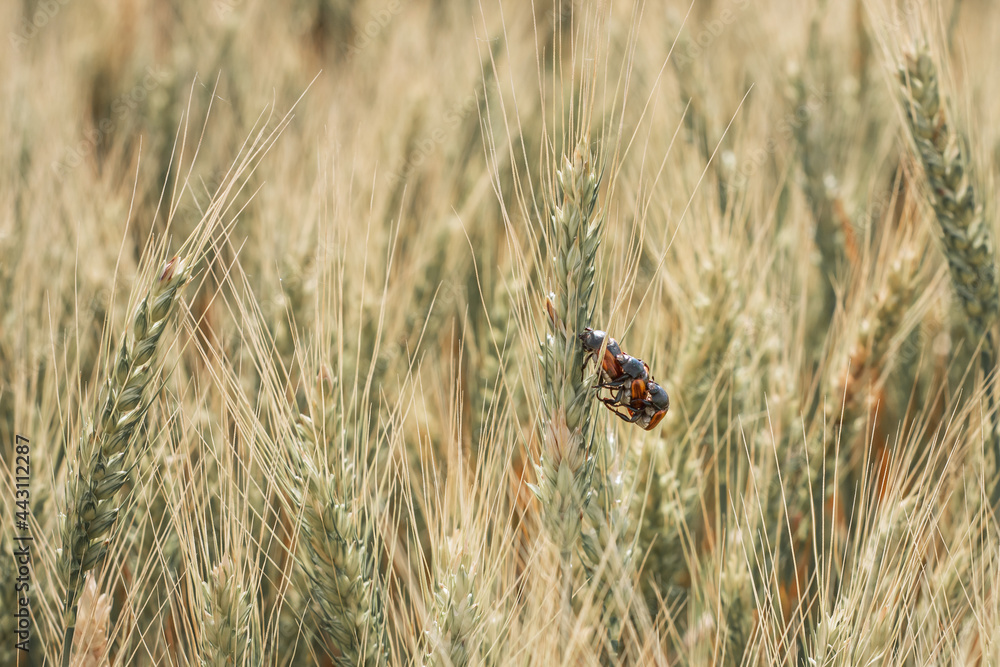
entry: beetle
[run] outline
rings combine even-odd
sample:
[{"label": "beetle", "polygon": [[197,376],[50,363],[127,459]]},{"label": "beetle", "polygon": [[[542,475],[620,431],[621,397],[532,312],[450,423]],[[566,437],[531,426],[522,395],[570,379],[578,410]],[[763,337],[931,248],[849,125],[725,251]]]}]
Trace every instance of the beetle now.
[{"label": "beetle", "polygon": [[585,351],[584,368],[591,358],[596,358],[603,346],[606,348],[599,369],[612,380],[620,380],[623,370],[617,358],[622,355],[622,351],[617,341],[602,330],[595,330],[587,327],[578,336],[582,343]]},{"label": "beetle", "polygon": [[[594,388],[598,390],[598,397],[608,409],[625,421],[636,424],[647,430],[652,430],[664,417],[669,409],[669,396],[665,389],[653,380],[648,364],[641,359],[624,353],[616,340],[603,331],[587,327],[578,335],[585,352],[583,369],[592,357],[596,360],[603,346],[604,352],[598,367],[598,381]],[[601,396],[601,389],[607,390],[607,396]]]},{"label": "beetle", "polygon": [[[624,406],[637,399],[645,398],[646,392],[646,384],[650,378],[648,365],[642,360],[627,354],[620,354],[615,357],[622,370],[620,376],[598,384],[595,388],[608,390],[615,398],[614,403]],[[626,399],[626,390],[630,397]]]},{"label": "beetle", "polygon": [[[651,430],[660,423],[669,409],[669,395],[663,387],[651,379],[646,385],[646,397],[640,398],[633,398],[628,405],[623,405],[612,399],[601,399],[610,410],[626,422],[636,424],[647,431]],[[617,407],[625,407],[626,413],[619,411]]]},{"label": "beetle", "polygon": [[670,406],[669,394],[661,385],[651,380],[647,384],[648,398],[643,413],[644,417],[637,422],[641,427],[648,431],[653,429],[664,417],[668,411]]}]

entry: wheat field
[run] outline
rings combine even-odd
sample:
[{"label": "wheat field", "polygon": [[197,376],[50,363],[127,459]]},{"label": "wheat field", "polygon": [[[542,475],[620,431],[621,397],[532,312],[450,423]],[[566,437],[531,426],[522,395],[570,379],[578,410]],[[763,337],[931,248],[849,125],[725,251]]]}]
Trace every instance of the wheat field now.
[{"label": "wheat field", "polygon": [[1000,12],[989,0],[711,0],[648,2],[569,0],[104,0],[22,0],[1,6],[0,157],[0,665],[546,665],[1000,665],[1000,444],[996,248],[1000,222],[1000,80],[995,76]]}]

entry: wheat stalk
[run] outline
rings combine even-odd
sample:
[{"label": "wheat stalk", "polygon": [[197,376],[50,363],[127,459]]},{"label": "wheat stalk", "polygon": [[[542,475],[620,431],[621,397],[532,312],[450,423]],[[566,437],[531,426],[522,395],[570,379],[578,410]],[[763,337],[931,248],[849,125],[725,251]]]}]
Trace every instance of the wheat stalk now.
[{"label": "wheat stalk", "polygon": [[81,442],[76,469],[70,468],[65,516],[62,528],[62,548],[59,555],[59,571],[66,590],[64,608],[64,665],[68,664],[79,597],[84,575],[101,561],[108,551],[111,531],[132,487],[131,466],[135,433],[145,414],[150,400],[147,390],[155,375],[154,365],[158,344],[177,302],[176,297],[191,275],[191,258],[174,257],[165,264],[153,286],[139,303],[133,315],[129,333],[122,336],[92,422],[86,430]]}]

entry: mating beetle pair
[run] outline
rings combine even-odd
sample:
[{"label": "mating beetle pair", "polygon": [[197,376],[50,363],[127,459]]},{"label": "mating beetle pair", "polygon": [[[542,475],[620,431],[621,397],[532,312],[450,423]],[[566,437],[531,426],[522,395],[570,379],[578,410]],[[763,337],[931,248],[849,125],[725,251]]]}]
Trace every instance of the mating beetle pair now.
[{"label": "mating beetle pair", "polygon": [[[646,430],[652,430],[663,418],[669,409],[669,397],[667,391],[650,377],[648,365],[640,359],[623,353],[617,341],[605,332],[587,327],[578,336],[582,343],[585,351],[584,368],[591,358],[596,359],[603,346],[605,355],[599,360],[598,377],[598,398],[616,415],[627,422],[636,424]],[[608,391],[607,397],[599,395],[601,389]]]}]

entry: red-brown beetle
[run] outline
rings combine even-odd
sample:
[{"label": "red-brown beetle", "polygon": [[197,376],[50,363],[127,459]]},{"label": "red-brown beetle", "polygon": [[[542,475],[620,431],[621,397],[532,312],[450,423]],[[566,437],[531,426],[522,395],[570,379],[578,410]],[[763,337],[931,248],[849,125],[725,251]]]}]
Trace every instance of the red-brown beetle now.
[{"label": "red-brown beetle", "polygon": [[[620,418],[627,422],[636,424],[646,430],[651,430],[660,423],[669,409],[669,395],[663,387],[654,381],[645,382],[646,394],[645,398],[633,398],[628,405],[623,405],[615,400],[603,398],[601,399],[610,410]],[[621,412],[618,407],[623,407],[626,412]]]},{"label": "red-brown beetle", "polygon": [[[598,383],[594,386],[598,391],[598,397],[608,409],[625,421],[636,424],[648,431],[652,429],[663,419],[669,409],[669,397],[665,389],[651,378],[648,365],[642,360],[622,352],[618,343],[604,331],[594,330],[588,327],[579,336],[585,351],[584,368],[591,358],[597,358],[603,345],[605,351],[598,368]],[[608,396],[601,396],[601,389],[608,391]]]},{"label": "red-brown beetle", "polygon": [[629,404],[636,399],[644,398],[646,394],[646,382],[650,379],[648,366],[644,361],[626,354],[618,354],[616,359],[621,369],[621,374],[616,378],[612,378],[607,381],[598,384],[596,388],[609,390],[615,398],[614,403],[624,406]]}]

